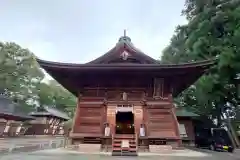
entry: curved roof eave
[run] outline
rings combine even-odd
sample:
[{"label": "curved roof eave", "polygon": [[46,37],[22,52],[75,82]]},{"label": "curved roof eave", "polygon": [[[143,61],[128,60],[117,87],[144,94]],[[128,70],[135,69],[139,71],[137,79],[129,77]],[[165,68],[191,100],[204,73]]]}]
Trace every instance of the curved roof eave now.
[{"label": "curved roof eave", "polygon": [[44,67],[51,68],[57,68],[74,69],[78,69],[85,68],[89,69],[94,68],[111,68],[111,67],[115,68],[119,67],[124,68],[140,68],[138,67],[147,68],[163,68],[161,69],[168,68],[188,68],[206,66],[210,66],[215,64],[216,63],[216,59],[205,60],[187,63],[177,64],[131,64],[127,63],[117,64],[83,64],[69,63],[65,63],[49,61],[44,60],[36,58],[37,61],[41,67],[46,68]]}]

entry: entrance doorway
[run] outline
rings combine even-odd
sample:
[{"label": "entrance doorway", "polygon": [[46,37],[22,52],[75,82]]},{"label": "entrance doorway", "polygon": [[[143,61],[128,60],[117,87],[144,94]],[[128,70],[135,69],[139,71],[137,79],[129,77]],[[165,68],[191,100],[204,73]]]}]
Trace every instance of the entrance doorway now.
[{"label": "entrance doorway", "polygon": [[135,129],[134,128],[134,114],[131,112],[117,112],[116,117],[116,134],[134,134]]}]

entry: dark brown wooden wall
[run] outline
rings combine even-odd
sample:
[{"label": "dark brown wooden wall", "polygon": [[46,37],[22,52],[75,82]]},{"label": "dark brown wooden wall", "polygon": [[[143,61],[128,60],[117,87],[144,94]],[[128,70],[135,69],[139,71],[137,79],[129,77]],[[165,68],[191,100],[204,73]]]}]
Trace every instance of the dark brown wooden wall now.
[{"label": "dark brown wooden wall", "polygon": [[[73,133],[90,134],[103,134],[104,130],[104,122],[110,122],[111,131],[115,131],[115,108],[119,103],[123,102],[122,96],[123,92],[127,92],[127,101],[134,101],[138,102],[139,104],[134,104],[134,107],[141,107],[133,111],[137,113],[135,119],[136,130],[138,133],[141,122],[142,124],[143,122],[146,128],[146,133],[150,136],[157,136],[160,134],[167,135],[171,137],[177,137],[175,122],[176,123],[171,110],[172,103],[167,100],[169,103],[168,109],[163,109],[164,106],[155,106],[152,108],[147,106],[143,106],[140,103],[144,98],[153,100],[154,84],[153,86],[154,78],[151,85],[150,81],[143,87],[138,88],[134,87],[122,88],[118,88],[117,86],[110,88],[104,88],[104,86],[95,87],[89,88],[83,88],[83,90],[79,96],[78,107],[76,111],[75,122],[74,121]],[[164,96],[166,99],[169,95],[170,89],[169,82],[164,79],[162,82],[162,92],[161,96]],[[105,98],[108,102],[107,106],[102,105]],[[94,104],[95,102],[100,104]],[[121,84],[119,80],[119,85]]]},{"label": "dark brown wooden wall", "polygon": [[148,122],[147,123],[148,136],[157,137],[161,137],[166,138],[164,137],[172,138],[176,138],[177,136],[176,130],[172,113],[170,109],[152,108],[148,108],[147,111]]},{"label": "dark brown wooden wall", "polygon": [[103,132],[104,121],[106,116],[105,110],[105,106],[98,104],[100,105],[89,105],[91,104],[85,105],[87,104],[82,105],[80,104],[75,122],[74,131],[74,133],[86,133],[93,134],[102,134]]},{"label": "dark brown wooden wall", "polygon": [[[145,92],[146,96],[151,98],[153,97],[154,87],[154,79],[146,81],[146,84],[141,87],[133,87],[134,85],[131,87],[132,86],[126,87],[119,87],[117,86],[121,86],[121,78],[117,83],[116,81],[116,86],[115,86],[111,88],[106,88],[105,86],[93,87],[84,87],[82,93],[84,97],[104,97],[108,99],[109,100],[116,100],[121,99],[121,94],[125,91],[128,95],[129,100],[140,100]],[[161,80],[161,96],[166,97],[171,93],[171,80],[172,79],[164,77],[166,78],[159,78],[163,80]]]}]

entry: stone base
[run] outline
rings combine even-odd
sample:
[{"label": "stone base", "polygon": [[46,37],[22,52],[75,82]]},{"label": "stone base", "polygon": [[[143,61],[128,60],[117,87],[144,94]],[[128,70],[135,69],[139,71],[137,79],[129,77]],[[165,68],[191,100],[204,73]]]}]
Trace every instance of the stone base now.
[{"label": "stone base", "polygon": [[182,140],[168,140],[166,144],[166,145],[170,145],[173,149],[176,149],[180,147],[180,141]]},{"label": "stone base", "polygon": [[170,145],[149,145],[149,152],[152,153],[171,153],[172,151],[172,146]]},{"label": "stone base", "polygon": [[189,146],[194,147],[195,146],[195,142],[193,141],[182,141],[182,146]]},{"label": "stone base", "polygon": [[101,150],[101,144],[79,144],[78,147],[78,151],[83,152],[91,153],[92,152],[100,152]]}]

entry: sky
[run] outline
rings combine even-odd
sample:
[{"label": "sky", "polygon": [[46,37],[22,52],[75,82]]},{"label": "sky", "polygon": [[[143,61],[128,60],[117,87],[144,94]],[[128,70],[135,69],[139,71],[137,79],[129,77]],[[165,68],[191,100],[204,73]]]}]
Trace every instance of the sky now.
[{"label": "sky", "polygon": [[145,53],[154,58],[159,59],[162,51],[169,43],[172,36],[177,25],[186,23],[185,17],[181,16],[181,11],[184,7],[184,0],[170,0],[166,1],[160,0],[67,0],[0,0],[0,41],[10,41],[15,42],[25,48],[27,48],[35,54],[39,58],[50,61],[73,63],[85,63],[94,59],[102,55],[115,46],[119,38],[123,36],[124,28],[131,39],[134,45]]}]

